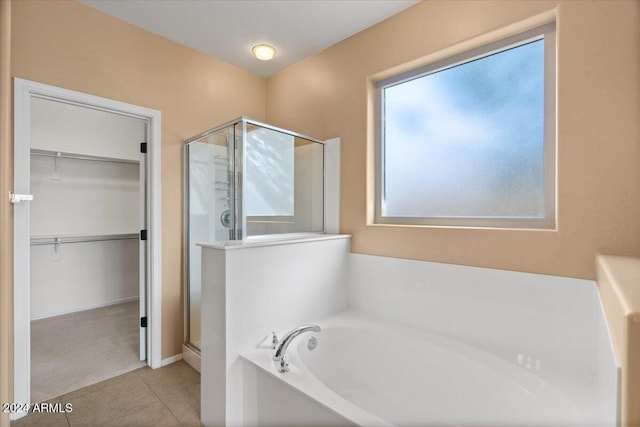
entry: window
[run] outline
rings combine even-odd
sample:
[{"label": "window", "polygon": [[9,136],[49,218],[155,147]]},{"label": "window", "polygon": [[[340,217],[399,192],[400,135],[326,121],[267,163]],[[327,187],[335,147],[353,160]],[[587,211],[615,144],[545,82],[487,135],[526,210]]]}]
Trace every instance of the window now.
[{"label": "window", "polygon": [[555,23],[544,26],[379,82],[377,86],[379,119],[376,153],[376,223],[518,228],[555,228]]}]

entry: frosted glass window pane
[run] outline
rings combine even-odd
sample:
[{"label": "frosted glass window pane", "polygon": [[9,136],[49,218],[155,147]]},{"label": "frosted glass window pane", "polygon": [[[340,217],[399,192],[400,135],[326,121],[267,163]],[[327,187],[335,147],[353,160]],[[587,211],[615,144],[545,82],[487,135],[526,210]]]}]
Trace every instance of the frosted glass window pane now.
[{"label": "frosted glass window pane", "polygon": [[544,198],[544,40],[539,40],[405,82],[383,88],[383,199],[381,209],[382,217],[543,218],[545,213]]},{"label": "frosted glass window pane", "polygon": [[246,205],[246,216],[294,216],[294,136],[264,128],[253,128],[247,132],[246,143],[246,179],[245,183]]}]

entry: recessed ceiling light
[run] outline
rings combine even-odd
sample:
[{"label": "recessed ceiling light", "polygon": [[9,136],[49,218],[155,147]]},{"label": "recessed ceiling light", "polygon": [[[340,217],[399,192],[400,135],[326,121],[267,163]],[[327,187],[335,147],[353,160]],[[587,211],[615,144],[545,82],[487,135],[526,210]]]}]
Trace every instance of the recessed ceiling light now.
[{"label": "recessed ceiling light", "polygon": [[261,60],[266,61],[271,60],[275,56],[276,52],[275,48],[269,45],[265,44],[260,44],[253,47],[252,51],[255,57]]}]

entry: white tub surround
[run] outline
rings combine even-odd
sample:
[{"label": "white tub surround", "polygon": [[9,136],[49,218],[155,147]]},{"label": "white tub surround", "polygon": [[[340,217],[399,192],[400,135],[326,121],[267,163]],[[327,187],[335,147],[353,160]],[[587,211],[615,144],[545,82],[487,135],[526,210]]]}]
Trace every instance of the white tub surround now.
[{"label": "white tub surround", "polygon": [[[584,280],[353,254],[349,254],[349,240],[344,236],[308,236],[295,241],[258,239],[203,246],[203,313],[202,418],[205,425],[250,426],[268,425],[289,426],[446,426],[495,426],[533,425],[544,427],[573,425],[600,427],[617,425],[618,368],[595,282]],[[279,336],[304,323],[318,323],[323,331],[299,335],[288,348],[289,372],[279,373],[270,344],[270,333],[273,329]],[[315,335],[318,347],[311,351],[307,343]]]},{"label": "white tub surround", "polygon": [[243,425],[242,408],[242,364],[239,353],[256,347],[260,343],[267,345],[272,330],[281,331],[326,317],[347,308],[347,285],[350,236],[340,235],[310,234],[303,236],[290,236],[266,239],[253,239],[215,244],[202,244],[202,343],[201,420],[207,426],[225,425],[230,427]]},{"label": "white tub surround", "polygon": [[[591,415],[595,396],[585,393],[577,397],[567,395],[550,381],[539,374],[541,370],[529,369],[462,342],[418,328],[404,326],[353,311],[346,311],[319,322],[323,331],[300,336],[289,348],[290,372],[279,373],[268,349],[252,349],[242,355],[252,365],[245,367],[245,393],[254,387],[257,399],[244,400],[245,419],[255,421],[244,425],[291,425],[432,426],[521,426],[614,425],[602,423]],[[311,336],[317,339],[317,346],[312,350],[307,346]],[[297,396],[289,396],[291,386],[301,393]],[[580,385],[587,386],[594,382],[587,380]]]},{"label": "white tub surround", "polygon": [[375,315],[390,321],[421,328],[466,344],[493,355],[517,367],[530,372],[572,400],[582,412],[585,420],[581,425],[613,426],[617,423],[617,410],[618,370],[595,281],[454,265],[354,254],[350,254],[349,308]]}]

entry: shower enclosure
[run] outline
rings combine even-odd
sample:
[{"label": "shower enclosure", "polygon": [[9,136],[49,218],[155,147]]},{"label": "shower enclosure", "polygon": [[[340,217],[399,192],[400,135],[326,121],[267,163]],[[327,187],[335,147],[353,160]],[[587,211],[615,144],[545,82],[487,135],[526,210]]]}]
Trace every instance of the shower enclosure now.
[{"label": "shower enclosure", "polygon": [[324,142],[242,117],[188,139],[185,146],[185,281],[187,285],[186,308],[186,329],[187,345],[196,350],[200,349],[201,252],[198,243],[228,240],[243,240],[266,235],[307,232],[324,232]]}]

